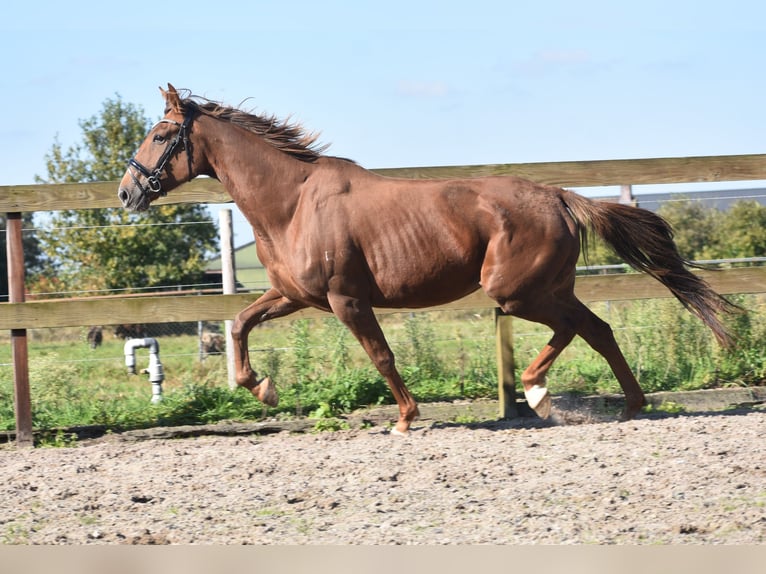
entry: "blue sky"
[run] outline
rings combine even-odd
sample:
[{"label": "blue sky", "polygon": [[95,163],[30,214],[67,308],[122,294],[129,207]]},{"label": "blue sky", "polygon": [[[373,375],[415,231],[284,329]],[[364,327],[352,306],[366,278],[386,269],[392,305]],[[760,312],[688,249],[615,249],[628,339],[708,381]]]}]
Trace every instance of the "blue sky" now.
[{"label": "blue sky", "polygon": [[[0,38],[2,118],[0,125],[1,185],[32,183],[35,175],[45,175],[44,157],[56,137],[66,147],[81,140],[78,121],[99,113],[104,101],[119,94],[125,101],[140,105],[151,119],[163,111],[158,86],[169,83],[215,100],[248,108],[294,118],[332,144],[329,153],[349,157],[368,168],[758,153],[766,152],[766,73],[766,3],[760,1],[540,1],[345,2],[326,0],[181,2],[136,0],[125,3],[77,1],[8,2],[1,10]],[[237,245],[251,239],[237,228]]]}]

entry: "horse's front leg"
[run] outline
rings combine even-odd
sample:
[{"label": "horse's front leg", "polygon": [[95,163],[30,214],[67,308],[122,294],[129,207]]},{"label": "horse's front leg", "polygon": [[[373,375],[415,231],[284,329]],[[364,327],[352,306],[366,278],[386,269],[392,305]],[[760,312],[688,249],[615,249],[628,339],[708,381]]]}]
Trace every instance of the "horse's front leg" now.
[{"label": "horse's front leg", "polygon": [[386,380],[399,407],[399,418],[392,434],[407,435],[411,423],[419,414],[417,403],[405,385],[395,366],[394,355],[387,342],[376,318],[369,302],[349,296],[337,294],[328,294],[328,300],[333,312],[349,329],[359,341],[378,370]]},{"label": "horse's front leg", "polygon": [[246,388],[261,401],[270,406],[276,406],[278,402],[278,396],[273,382],[268,376],[259,381],[250,363],[248,348],[248,337],[251,330],[262,322],[287,315],[305,307],[305,305],[293,301],[283,296],[275,289],[270,289],[237,315],[233,323],[231,332],[234,345],[235,379],[237,384]]}]

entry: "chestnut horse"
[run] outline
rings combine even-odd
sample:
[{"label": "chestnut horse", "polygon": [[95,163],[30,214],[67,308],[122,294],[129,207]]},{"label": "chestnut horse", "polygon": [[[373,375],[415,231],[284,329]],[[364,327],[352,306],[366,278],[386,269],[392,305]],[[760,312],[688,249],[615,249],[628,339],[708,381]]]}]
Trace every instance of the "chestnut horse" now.
[{"label": "chestnut horse", "polygon": [[249,363],[248,334],[257,324],[310,306],[334,313],[354,334],[389,385],[401,413],[393,432],[405,434],[419,409],[395,367],[394,356],[375,317],[374,308],[424,308],[459,299],[480,288],[506,313],[549,326],[553,337],[520,378],[529,404],[543,418],[550,414],[550,396],[545,385],[546,371],[577,334],[606,359],[627,397],[623,418],[630,419],[645,405],[645,397],[615,341],[610,328],[574,296],[575,264],[589,229],[605,240],[629,265],[659,280],[727,346],[732,341],[717,315],[733,310],[733,306],[687,269],[689,263],[679,256],[668,223],[649,211],[619,204],[593,201],[563,189],[538,184],[515,177],[488,177],[446,180],[413,180],[381,177],[348,160],[328,156],[301,127],[194,97],[183,97],[168,84],[164,117],[153,127],[135,155],[119,185],[118,196],[125,209],[145,211],[154,200],[200,174],[219,179],[254,229],[258,256],[266,268],[272,287],[237,316],[232,327],[237,382],[268,405],[278,403],[274,384],[269,377],[259,379]]}]

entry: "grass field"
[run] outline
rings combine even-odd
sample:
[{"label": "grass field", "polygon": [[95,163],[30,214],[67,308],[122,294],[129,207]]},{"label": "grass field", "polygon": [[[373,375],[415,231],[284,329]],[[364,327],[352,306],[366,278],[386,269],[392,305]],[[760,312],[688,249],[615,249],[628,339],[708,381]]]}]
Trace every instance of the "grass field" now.
[{"label": "grass field", "polygon": [[[87,328],[30,331],[29,354],[34,427],[40,429],[97,424],[116,430],[165,424],[188,424],[302,415],[333,417],[362,406],[391,401],[390,392],[355,340],[334,318],[274,322],[255,329],[250,338],[251,359],[257,372],[272,374],[280,393],[280,406],[268,410],[245,391],[228,389],[224,356],[210,356],[200,362],[197,336],[159,337],[160,353],[165,375],[163,402],[151,405],[151,387],[146,374],[128,375],[124,365],[123,342],[105,329],[104,345],[92,351],[85,342]],[[593,305],[594,311],[611,324],[622,350],[646,392],[760,384],[765,374],[766,323],[762,297],[749,296],[736,299],[751,312],[729,320],[740,341],[732,353],[719,349],[706,329],[673,299]],[[397,365],[418,401],[497,397],[493,313],[488,310],[469,312],[428,312],[382,316],[380,322],[397,356]],[[604,360],[577,338],[551,369],[548,383],[552,393],[619,393],[619,387]],[[517,377],[547,341],[551,333],[545,327],[514,319],[514,347]],[[8,334],[0,335],[0,428],[14,429],[12,373]],[[138,369],[148,366],[148,351],[141,349],[136,352]]]}]

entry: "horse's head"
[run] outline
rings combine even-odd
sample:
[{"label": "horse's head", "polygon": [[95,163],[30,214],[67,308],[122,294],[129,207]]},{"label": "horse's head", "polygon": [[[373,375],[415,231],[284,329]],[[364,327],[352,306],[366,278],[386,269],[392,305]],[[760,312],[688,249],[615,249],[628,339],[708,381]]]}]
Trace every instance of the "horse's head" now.
[{"label": "horse's head", "polygon": [[193,169],[192,150],[189,138],[194,111],[190,106],[185,109],[178,93],[172,85],[168,84],[168,91],[160,89],[166,101],[165,116],[153,126],[133,157],[129,162],[127,170],[119,185],[118,196],[123,206],[129,210],[145,211],[151,203],[159,197],[165,196],[168,192],[197,175]]}]

